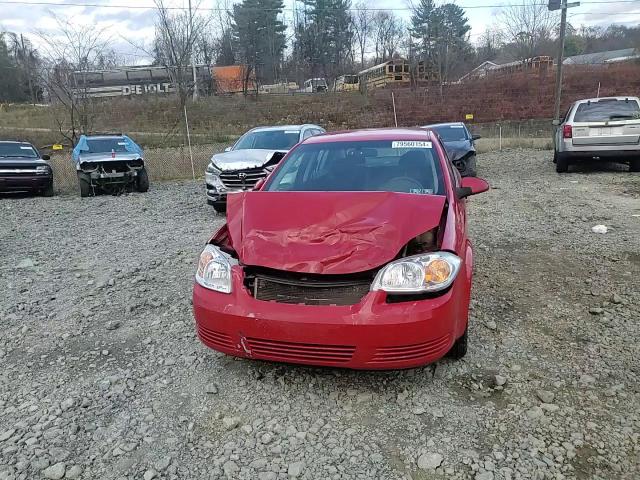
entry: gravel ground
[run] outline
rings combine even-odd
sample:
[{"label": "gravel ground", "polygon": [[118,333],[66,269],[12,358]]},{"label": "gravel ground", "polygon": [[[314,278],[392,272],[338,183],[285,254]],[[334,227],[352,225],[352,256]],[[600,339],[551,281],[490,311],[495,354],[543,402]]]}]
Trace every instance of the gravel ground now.
[{"label": "gravel ground", "polygon": [[[202,185],[190,183],[153,183],[149,193],[81,199],[75,196],[0,199],[0,366],[0,479],[289,479],[575,479],[635,479],[640,477],[640,357],[638,321],[640,316],[640,176],[608,167],[556,175],[548,152],[521,150],[481,155],[478,172],[490,181],[494,190],[470,200],[470,228],[478,256],[470,325],[471,343],[467,358],[401,372],[364,372],[300,367],[234,359],[204,348],[195,337],[190,301],[191,284],[197,256],[208,237],[222,222],[204,202]],[[591,233],[597,223],[610,227],[607,234]]]}]

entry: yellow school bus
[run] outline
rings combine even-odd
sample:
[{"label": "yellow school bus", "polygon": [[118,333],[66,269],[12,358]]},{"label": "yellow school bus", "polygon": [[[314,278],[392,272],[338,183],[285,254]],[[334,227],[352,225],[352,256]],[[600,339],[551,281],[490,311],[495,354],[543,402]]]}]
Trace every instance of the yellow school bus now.
[{"label": "yellow school bus", "polygon": [[[360,90],[369,90],[377,88],[384,88],[388,86],[409,86],[411,81],[411,65],[406,59],[397,58],[377,65],[364,70],[358,73]],[[420,83],[425,82],[429,76],[425,69],[424,62],[418,62],[415,67],[415,82]]]},{"label": "yellow school bus", "polygon": [[335,80],[334,87],[334,92],[357,91],[359,88],[359,80],[358,75],[341,75]]}]

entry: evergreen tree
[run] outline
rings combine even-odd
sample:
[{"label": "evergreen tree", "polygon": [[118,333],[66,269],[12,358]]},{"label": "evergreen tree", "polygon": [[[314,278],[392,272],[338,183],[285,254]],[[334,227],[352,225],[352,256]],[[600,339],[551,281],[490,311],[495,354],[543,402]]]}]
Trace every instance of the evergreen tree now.
[{"label": "evergreen tree", "polygon": [[233,34],[239,61],[247,65],[247,80],[254,71],[258,80],[264,83],[272,83],[279,79],[283,58],[283,53],[286,46],[285,34],[286,27],[280,18],[284,6],[282,0],[243,0],[242,3],[234,5],[233,14]]}]

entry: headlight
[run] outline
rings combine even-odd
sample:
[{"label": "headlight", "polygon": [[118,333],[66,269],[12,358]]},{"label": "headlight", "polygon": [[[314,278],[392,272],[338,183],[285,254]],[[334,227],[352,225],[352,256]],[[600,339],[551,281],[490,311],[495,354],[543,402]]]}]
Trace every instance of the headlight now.
[{"label": "headlight", "polygon": [[237,260],[225,253],[215,246],[211,245],[207,245],[200,256],[198,267],[195,278],[197,283],[205,288],[224,293],[230,293],[232,289],[231,276],[231,266],[237,264]]},{"label": "headlight", "polygon": [[221,170],[216,167],[213,162],[210,162],[207,167],[206,169],[206,173],[214,174],[219,175],[217,174],[221,173]]},{"label": "headlight", "polygon": [[37,174],[48,174],[50,171],[50,167],[46,166],[47,165],[43,165],[41,166],[37,166],[36,169]]},{"label": "headlight", "polygon": [[409,293],[432,292],[444,290],[452,284],[460,270],[461,259],[452,253],[446,252],[434,252],[434,253],[415,255],[391,262],[378,272],[371,287],[372,291],[381,290],[390,293]]}]

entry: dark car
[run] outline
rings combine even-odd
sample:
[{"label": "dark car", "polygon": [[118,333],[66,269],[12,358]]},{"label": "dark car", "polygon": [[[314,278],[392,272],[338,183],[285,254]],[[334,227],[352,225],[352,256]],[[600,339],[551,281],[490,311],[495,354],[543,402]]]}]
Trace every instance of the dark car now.
[{"label": "dark car", "polygon": [[48,155],[41,155],[33,145],[27,142],[9,141],[0,141],[0,192],[29,192],[41,194],[45,196],[53,196],[53,172],[51,166],[46,160],[50,160]]},{"label": "dark car", "polygon": [[476,151],[474,141],[482,137],[479,135],[472,135],[464,123],[460,122],[454,122],[450,123],[445,123],[428,125],[423,127],[435,131],[440,137],[449,158],[459,171],[462,177],[470,176],[474,177],[477,176],[476,163]]}]

